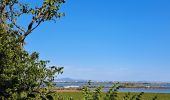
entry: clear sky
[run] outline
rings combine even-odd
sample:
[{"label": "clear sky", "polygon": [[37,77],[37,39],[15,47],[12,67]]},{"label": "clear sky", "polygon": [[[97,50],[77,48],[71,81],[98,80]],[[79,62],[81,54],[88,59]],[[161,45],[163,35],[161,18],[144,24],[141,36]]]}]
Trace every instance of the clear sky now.
[{"label": "clear sky", "polygon": [[[60,19],[56,23],[48,22],[43,24],[30,35],[27,39],[26,49],[30,52],[36,51],[40,53],[41,60],[42,59],[51,61],[50,65],[64,66],[64,73],[58,78],[67,77],[78,79],[105,80],[118,81],[170,81],[170,5],[170,0],[66,0],[66,2],[62,7],[61,5],[61,10],[65,12],[66,16]],[[25,22],[26,20],[22,20]]]}]

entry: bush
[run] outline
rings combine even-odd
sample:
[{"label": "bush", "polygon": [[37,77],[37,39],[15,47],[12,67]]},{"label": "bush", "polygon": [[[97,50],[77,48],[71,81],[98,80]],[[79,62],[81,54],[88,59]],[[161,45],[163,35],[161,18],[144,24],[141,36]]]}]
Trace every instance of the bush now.
[{"label": "bush", "polygon": [[[21,99],[25,99],[39,97],[44,98],[44,97],[48,98],[52,98],[49,95],[50,91],[49,91],[55,76],[56,75],[62,73],[62,71],[63,67],[58,67],[54,66],[48,67],[47,65],[48,61],[39,60],[39,55],[36,51],[30,54],[23,48],[19,40],[19,38],[16,34],[15,31],[7,31],[2,27],[0,27],[0,99],[10,99],[14,100]],[[42,87],[45,86],[47,87]]]}]

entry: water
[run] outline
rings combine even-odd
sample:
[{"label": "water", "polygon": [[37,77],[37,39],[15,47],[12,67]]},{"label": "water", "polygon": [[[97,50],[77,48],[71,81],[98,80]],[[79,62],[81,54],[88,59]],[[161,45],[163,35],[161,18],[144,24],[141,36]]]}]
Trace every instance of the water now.
[{"label": "water", "polygon": [[[88,86],[90,84],[83,82],[79,83],[73,82],[67,82],[65,83],[56,83],[56,86],[63,86],[61,87],[68,86]],[[109,87],[113,86],[113,83],[91,83],[90,87],[91,86],[100,86]]]},{"label": "water", "polygon": [[[155,93],[170,93],[170,83],[155,83],[149,84],[151,83],[147,84],[144,84],[144,86],[152,86],[167,87],[165,89],[161,89],[157,88],[156,89],[148,88],[120,88],[119,91],[122,92],[140,92]],[[78,83],[74,82],[76,83],[57,83],[56,86],[62,86],[60,87],[69,86],[86,86],[89,84],[85,83]],[[92,83],[91,86],[99,86],[110,87],[114,84],[112,83]],[[109,90],[109,88],[103,88],[104,93],[105,92]]]}]

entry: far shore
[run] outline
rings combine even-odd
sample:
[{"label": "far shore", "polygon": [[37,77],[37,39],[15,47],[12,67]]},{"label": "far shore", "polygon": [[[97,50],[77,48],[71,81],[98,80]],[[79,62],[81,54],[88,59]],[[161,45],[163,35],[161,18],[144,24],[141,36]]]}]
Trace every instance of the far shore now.
[{"label": "far shore", "polygon": [[[123,89],[125,88],[138,89],[170,89],[170,87],[159,87],[155,86],[151,87],[141,86],[129,86],[125,87],[119,87]],[[82,86],[78,87],[72,87],[68,88],[62,87],[54,87],[54,90],[67,90],[65,91],[70,90],[80,90],[84,87]],[[97,86],[88,86],[88,88],[97,88]],[[104,88],[112,88],[110,87],[105,87],[107,86],[103,87]]]},{"label": "far shore", "polygon": [[81,92],[81,90],[54,90],[57,92]]}]

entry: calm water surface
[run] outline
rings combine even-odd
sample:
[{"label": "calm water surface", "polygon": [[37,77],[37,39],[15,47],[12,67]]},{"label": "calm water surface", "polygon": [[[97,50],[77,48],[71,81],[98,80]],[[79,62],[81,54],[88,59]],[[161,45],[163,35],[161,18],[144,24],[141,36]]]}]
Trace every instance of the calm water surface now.
[{"label": "calm water surface", "polygon": [[[150,84],[150,86],[155,86],[166,87],[169,89],[157,89],[143,88],[120,88],[119,91],[122,92],[140,92],[155,93],[170,93],[170,83],[167,84],[167,83],[163,84]],[[56,86],[62,86],[60,87],[67,86],[85,86],[89,85],[86,83],[57,83]],[[113,85],[112,83],[92,83],[91,86],[102,86],[109,87]],[[104,93],[105,92],[109,90],[109,88],[103,88]]]}]

